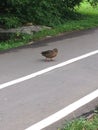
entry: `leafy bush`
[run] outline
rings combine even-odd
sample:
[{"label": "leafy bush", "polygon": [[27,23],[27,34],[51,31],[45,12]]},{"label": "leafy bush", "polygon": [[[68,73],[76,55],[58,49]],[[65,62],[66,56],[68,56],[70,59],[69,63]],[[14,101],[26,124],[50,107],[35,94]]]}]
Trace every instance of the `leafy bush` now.
[{"label": "leafy bush", "polygon": [[88,0],[89,3],[93,6],[97,6],[98,4],[98,0]]},{"label": "leafy bush", "polygon": [[[5,14],[10,16],[10,15],[15,17],[6,18],[8,19],[4,18],[2,20],[2,16],[0,19],[4,22],[5,26],[9,27],[13,27],[13,25],[15,25],[14,27],[18,25],[20,24],[19,20],[22,23],[29,22],[33,22],[35,24],[41,24],[51,26],[57,25],[63,23],[65,20],[73,18],[71,19],[76,19],[77,15],[75,15],[74,8],[77,4],[78,6],[82,0],[49,0],[1,0],[0,7],[0,13],[1,15],[5,15]],[[16,25],[15,24],[16,22]]]},{"label": "leafy bush", "polygon": [[0,24],[5,25],[5,27],[9,28],[18,27],[20,25],[21,25],[20,19],[17,17],[12,16],[8,16],[4,17],[5,16],[2,17],[1,15],[0,20]]}]

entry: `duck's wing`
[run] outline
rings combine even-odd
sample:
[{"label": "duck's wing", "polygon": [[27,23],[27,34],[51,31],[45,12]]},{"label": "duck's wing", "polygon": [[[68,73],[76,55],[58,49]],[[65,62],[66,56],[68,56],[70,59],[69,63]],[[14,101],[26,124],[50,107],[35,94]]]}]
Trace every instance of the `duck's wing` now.
[{"label": "duck's wing", "polygon": [[53,51],[51,50],[46,50],[48,51],[43,51],[41,54],[46,57],[50,57],[53,53]]}]

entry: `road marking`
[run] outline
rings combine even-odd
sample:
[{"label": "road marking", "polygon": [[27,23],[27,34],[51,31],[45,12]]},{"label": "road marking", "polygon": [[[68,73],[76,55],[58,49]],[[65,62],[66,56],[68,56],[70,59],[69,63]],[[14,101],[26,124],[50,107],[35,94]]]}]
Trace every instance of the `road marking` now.
[{"label": "road marking", "polygon": [[73,63],[82,59],[84,59],[90,56],[94,55],[98,53],[98,50],[94,50],[96,51],[93,51],[89,53],[87,53],[85,54],[74,58],[66,61],[53,66],[47,68],[34,73],[28,75],[14,80],[1,84],[0,85],[0,89],[2,89],[10,86],[16,84],[30,79],[43,74],[53,70],[67,65]]},{"label": "road marking", "polygon": [[61,110],[50,116],[37,123],[26,129],[24,130],[40,130],[56,122],[57,121],[58,121],[63,118],[65,117],[76,110],[85,105],[93,100],[98,97],[98,89],[93,92],[87,95],[73,103],[69,105]]}]

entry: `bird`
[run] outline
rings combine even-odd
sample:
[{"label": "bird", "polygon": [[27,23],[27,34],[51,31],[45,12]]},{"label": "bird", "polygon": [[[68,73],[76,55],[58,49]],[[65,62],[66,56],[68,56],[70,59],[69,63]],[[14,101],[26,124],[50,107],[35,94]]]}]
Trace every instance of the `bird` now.
[{"label": "bird", "polygon": [[56,57],[58,53],[58,49],[56,48],[52,49],[54,50],[49,50],[43,51],[41,52],[42,56],[44,56],[46,59],[47,61],[48,59],[52,61],[54,57]]}]

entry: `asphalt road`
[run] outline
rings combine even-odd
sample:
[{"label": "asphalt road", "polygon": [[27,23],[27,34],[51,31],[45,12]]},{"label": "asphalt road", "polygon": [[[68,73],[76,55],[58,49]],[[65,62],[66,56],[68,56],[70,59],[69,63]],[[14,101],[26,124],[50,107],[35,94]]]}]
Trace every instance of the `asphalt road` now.
[{"label": "asphalt road", "polygon": [[[30,79],[7,87],[0,90],[0,130],[23,130],[36,123],[42,120],[52,114],[58,111],[88,94],[92,92],[98,88],[98,53],[70,64],[43,74],[39,76]],[[11,50],[5,53],[0,53],[0,84],[2,84],[16,79],[33,73],[54,65],[55,65],[68,60],[93,51],[98,50],[98,29],[92,29],[84,31],[79,31],[72,33],[53,38],[47,39],[36,43],[29,46]],[[57,56],[54,61],[50,62],[45,62],[44,57],[41,56],[41,51],[53,48],[58,48],[59,52]],[[56,130],[56,127],[52,129],[50,130]],[[98,103],[98,97],[96,100]],[[48,129],[50,128],[45,128]]]}]

